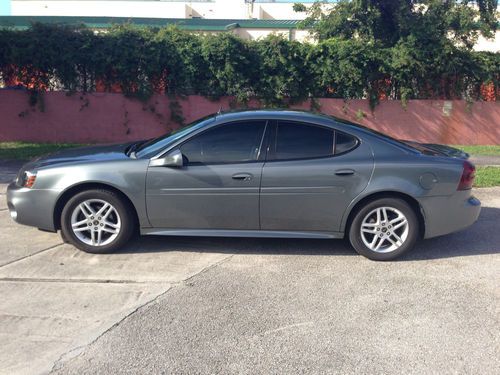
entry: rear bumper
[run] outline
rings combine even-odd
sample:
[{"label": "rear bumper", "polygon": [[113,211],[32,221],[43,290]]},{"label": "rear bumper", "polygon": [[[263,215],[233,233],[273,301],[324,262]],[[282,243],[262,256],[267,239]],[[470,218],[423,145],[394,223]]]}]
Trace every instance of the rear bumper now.
[{"label": "rear bumper", "polygon": [[454,195],[447,197],[440,196],[438,197],[428,197],[420,198],[419,202],[422,208],[425,220],[425,233],[424,238],[430,238],[447,234],[461,230],[470,226],[478,219],[481,209],[481,202],[471,194],[470,190],[465,191],[457,191]]},{"label": "rear bumper", "polygon": [[57,191],[50,190],[32,189],[20,187],[13,181],[7,188],[7,204],[12,219],[21,224],[35,227],[52,232],[56,231],[54,223],[54,208],[58,195]]}]

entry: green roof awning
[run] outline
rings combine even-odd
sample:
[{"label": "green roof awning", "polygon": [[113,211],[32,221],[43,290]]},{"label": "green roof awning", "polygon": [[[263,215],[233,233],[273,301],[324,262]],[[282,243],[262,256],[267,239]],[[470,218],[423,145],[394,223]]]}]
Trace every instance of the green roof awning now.
[{"label": "green roof awning", "polygon": [[105,29],[117,24],[131,24],[142,27],[163,27],[169,25],[176,25],[182,29],[196,31],[224,31],[236,28],[271,29],[295,29],[300,21],[294,20],[287,20],[229,19],[211,19],[193,18],[189,19],[167,18],[99,17],[52,16],[0,16],[0,28],[5,28],[26,29],[33,23],[39,22],[41,23],[65,25],[83,25],[92,29]]}]

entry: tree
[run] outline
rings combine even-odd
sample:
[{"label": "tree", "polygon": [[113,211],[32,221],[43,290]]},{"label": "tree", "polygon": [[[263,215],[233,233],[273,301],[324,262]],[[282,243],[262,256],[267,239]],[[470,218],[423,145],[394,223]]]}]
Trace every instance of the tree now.
[{"label": "tree", "polygon": [[[438,43],[450,38],[459,46],[471,49],[481,33],[486,37],[493,37],[497,27],[498,19],[497,7],[498,0],[340,0],[337,4],[329,5],[319,0],[309,8],[307,17],[303,24],[313,27],[313,31],[321,41],[333,37],[348,39],[355,37],[364,40],[371,40],[379,42],[386,47],[392,47],[403,39],[412,38],[432,43]],[[295,8],[300,11],[300,6]]]}]

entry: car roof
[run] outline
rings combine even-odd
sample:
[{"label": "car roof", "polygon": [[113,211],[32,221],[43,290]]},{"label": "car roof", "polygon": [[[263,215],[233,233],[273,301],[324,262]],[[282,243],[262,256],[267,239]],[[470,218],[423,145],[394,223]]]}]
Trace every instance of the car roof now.
[{"label": "car roof", "polygon": [[348,120],[329,115],[301,110],[279,109],[252,109],[250,110],[237,110],[224,112],[220,112],[213,114],[215,121],[213,125],[223,123],[229,121],[233,121],[249,119],[282,119],[296,121],[301,121],[319,124],[329,126],[334,126],[346,130],[351,130],[357,133],[375,135],[369,129],[361,125]]},{"label": "car roof", "polygon": [[249,110],[237,110],[221,112],[214,114],[217,120],[222,120],[224,121],[236,119],[263,118],[280,119],[278,118],[313,120],[326,119],[330,120],[334,119],[344,123],[346,121],[341,119],[336,119],[331,116],[323,115],[325,114],[314,113],[303,110],[277,109],[251,109]]}]

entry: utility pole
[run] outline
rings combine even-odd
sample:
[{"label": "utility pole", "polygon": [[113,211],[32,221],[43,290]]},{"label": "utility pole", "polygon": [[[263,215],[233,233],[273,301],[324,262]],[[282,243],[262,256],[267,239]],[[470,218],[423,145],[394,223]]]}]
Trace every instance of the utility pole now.
[{"label": "utility pole", "polygon": [[253,14],[254,4],[255,0],[245,0],[246,5],[247,3],[248,18],[253,18]]}]

